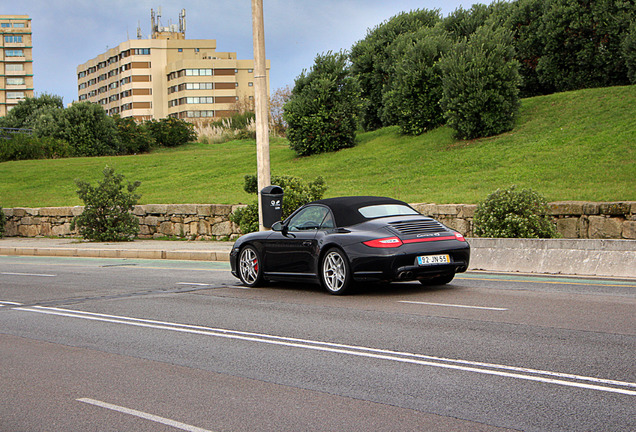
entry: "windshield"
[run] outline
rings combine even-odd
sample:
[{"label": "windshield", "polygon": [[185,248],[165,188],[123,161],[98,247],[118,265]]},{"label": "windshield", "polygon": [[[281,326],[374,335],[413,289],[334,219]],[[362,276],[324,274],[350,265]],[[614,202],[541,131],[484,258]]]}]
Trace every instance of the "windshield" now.
[{"label": "windshield", "polygon": [[365,218],[374,218],[390,216],[409,215],[418,215],[419,213],[410,207],[404,205],[394,204],[383,204],[379,205],[375,205],[371,206],[363,207],[358,210]]}]

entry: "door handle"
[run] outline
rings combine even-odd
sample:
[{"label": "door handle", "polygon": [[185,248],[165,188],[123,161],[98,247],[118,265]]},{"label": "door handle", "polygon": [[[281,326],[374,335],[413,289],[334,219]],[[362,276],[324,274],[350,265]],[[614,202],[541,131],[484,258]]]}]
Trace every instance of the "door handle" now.
[{"label": "door handle", "polygon": [[310,241],[303,241],[302,245],[305,247],[311,246],[312,244],[312,242]]}]

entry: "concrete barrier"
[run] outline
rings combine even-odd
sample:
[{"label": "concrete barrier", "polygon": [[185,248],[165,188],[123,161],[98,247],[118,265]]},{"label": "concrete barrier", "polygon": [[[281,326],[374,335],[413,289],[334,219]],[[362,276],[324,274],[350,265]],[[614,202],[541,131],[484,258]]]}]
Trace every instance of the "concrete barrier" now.
[{"label": "concrete barrier", "polygon": [[[468,238],[471,248],[471,261],[470,270],[592,276],[627,278],[636,278],[636,240],[545,239],[504,239]],[[138,240],[133,242],[113,243],[101,243],[85,242],[67,238],[31,238],[11,237],[0,239],[0,255],[63,256],[194,260],[217,261],[228,261],[232,242],[184,241]]]},{"label": "concrete barrier", "polygon": [[636,278],[636,241],[632,240],[555,239],[508,239],[470,238],[471,256],[470,270],[556,274]]}]

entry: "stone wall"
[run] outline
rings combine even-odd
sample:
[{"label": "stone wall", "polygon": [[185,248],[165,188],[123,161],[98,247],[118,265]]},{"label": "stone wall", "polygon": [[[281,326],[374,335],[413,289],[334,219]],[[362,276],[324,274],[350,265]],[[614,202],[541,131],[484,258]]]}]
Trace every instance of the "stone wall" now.
[{"label": "stone wall", "polygon": [[[172,205],[158,204],[136,205],[133,212],[139,218],[140,228],[139,238],[178,237],[207,240],[233,239],[239,236],[238,227],[229,220],[229,215],[240,206],[205,204],[178,204]],[[48,236],[61,237],[78,236],[77,230],[71,230],[71,222],[74,217],[82,213],[83,206],[75,207],[27,208],[3,208],[6,217],[5,236],[20,236],[25,237]]]},{"label": "stone wall", "polygon": [[[240,235],[238,227],[229,220],[229,215],[240,206],[205,204],[148,204],[135,206],[134,213],[140,220],[140,238],[177,237],[196,239],[234,239]],[[636,202],[604,202],[550,202],[551,213],[563,238],[616,239],[636,239]],[[83,211],[83,207],[55,207],[51,208],[3,208],[7,221],[4,235],[29,237],[44,236],[78,236],[70,228],[72,218]],[[430,204],[420,203],[412,205],[421,213],[430,216],[468,236],[473,236],[473,219],[477,205],[459,204]]]},{"label": "stone wall", "polygon": [[[594,202],[564,201],[549,203],[551,214],[557,226],[558,231],[563,238],[578,239],[636,239],[636,202]],[[473,237],[473,219],[477,205],[457,204],[438,205],[434,204],[411,204],[421,213],[430,216],[470,237]]]}]

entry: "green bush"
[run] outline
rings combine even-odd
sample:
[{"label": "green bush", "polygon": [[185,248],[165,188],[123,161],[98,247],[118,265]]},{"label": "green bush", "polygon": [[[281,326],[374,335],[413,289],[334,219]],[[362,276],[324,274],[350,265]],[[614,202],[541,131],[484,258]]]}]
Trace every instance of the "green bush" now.
[{"label": "green bush", "polygon": [[144,125],[140,125],[131,117],[122,118],[116,115],[114,119],[118,132],[122,146],[123,153],[128,154],[135,154],[148,152],[154,143],[153,137]]},{"label": "green bush", "polygon": [[157,145],[164,147],[175,147],[197,140],[197,135],[194,129],[194,125],[181,119],[171,118],[165,118],[158,120],[151,120],[144,123],[151,135]]},{"label": "green bush", "polygon": [[0,205],[0,238],[4,237],[6,219],[2,208]]},{"label": "green bush", "polygon": [[508,189],[496,191],[488,196],[485,201],[478,205],[474,218],[474,233],[481,237],[506,238],[551,238],[558,237],[555,224],[551,221],[547,201],[539,194],[529,189],[518,190],[514,185]]},{"label": "green bush", "polygon": [[403,134],[418,135],[423,133],[444,123],[443,113],[440,106],[440,100],[442,96],[442,79],[438,64],[441,55],[450,49],[451,42],[447,35],[441,31],[441,27],[429,28],[425,27],[419,31],[403,35],[394,43],[396,52],[401,52],[402,56],[396,59],[395,69],[388,79],[384,92],[383,98],[384,108],[381,116],[384,124],[397,124]]},{"label": "green bush", "polygon": [[43,112],[59,111],[63,111],[63,100],[61,96],[51,95],[45,93],[39,96],[31,98],[27,98],[18,102],[4,117],[0,117],[0,127],[15,128],[20,128],[35,129],[37,121]]},{"label": "green bush", "polygon": [[252,203],[243,208],[239,208],[234,211],[230,216],[230,220],[239,226],[241,233],[246,234],[251,232],[255,232],[259,230],[259,226],[258,203]]},{"label": "green bush", "polygon": [[75,156],[93,156],[116,155],[122,153],[121,145],[114,119],[108,116],[101,105],[87,102],[73,104],[64,110],[63,114],[59,119],[58,130],[54,137],[67,141],[71,145]]},{"label": "green bush", "polygon": [[0,162],[35,159],[44,159],[61,158],[71,156],[73,151],[69,144],[62,140],[50,137],[40,137],[24,134],[15,134],[9,139],[0,139]]},{"label": "green bush", "polygon": [[80,234],[83,238],[93,241],[131,241],[136,237],[139,231],[139,221],[131,212],[141,196],[133,193],[140,184],[139,180],[133,183],[128,182],[127,187],[123,183],[124,176],[120,174],[115,174],[114,169],[106,166],[103,171],[103,178],[95,188],[88,183],[80,180],[76,180],[78,195],[85,205],[83,213],[73,219],[71,226],[72,230],[77,226]]},{"label": "green bush", "polygon": [[[290,176],[271,176],[271,183],[280,186],[284,192],[282,210],[282,219],[284,220],[299,207],[310,202],[321,199],[326,191],[326,187],[322,177],[318,177],[312,182],[306,182],[296,177]],[[258,202],[251,204],[244,208],[236,210],[230,217],[231,221],[239,225],[241,232],[244,234],[251,232],[258,231]],[[255,175],[246,175],[244,179],[244,190],[248,193],[255,194],[259,193],[257,183],[257,179]]]},{"label": "green bush", "polygon": [[513,128],[520,103],[519,98],[520,76],[518,70],[518,62],[513,58],[514,54],[511,33],[505,29],[491,25],[486,25],[479,28],[469,39],[465,38],[454,46],[448,55],[444,55],[440,61],[440,67],[442,71],[443,93],[441,103],[448,126],[454,129],[456,137],[462,139],[471,139],[499,134]]},{"label": "green bush", "polygon": [[296,79],[292,95],[284,106],[284,120],[288,125],[287,136],[291,150],[302,156],[334,151],[354,146],[359,102],[357,81],[350,76],[346,53],[329,53],[317,56],[312,70],[307,74],[303,73]]},{"label": "green bush", "polygon": [[408,35],[424,28],[433,27],[441,20],[441,15],[439,10],[418,9],[400,13],[369,30],[365,38],[355,43],[350,49],[351,69],[352,73],[359,83],[361,94],[361,123],[365,130],[372,130],[391,125],[386,123],[383,119],[383,112],[385,111],[383,94],[386,89],[387,80],[390,76],[395,65],[399,60],[399,51],[395,50],[394,42],[404,35]]},{"label": "green bush", "polygon": [[628,70],[628,78],[632,84],[636,84],[636,21],[631,24],[628,32],[625,35],[621,45],[622,51],[622,55],[625,60],[626,65]]},{"label": "green bush", "polygon": [[557,92],[588,88],[629,84],[627,67],[621,52],[621,43],[634,20],[636,8],[633,1],[600,0],[588,1],[566,0],[553,0],[545,2],[545,8],[538,31],[539,40],[544,51],[538,60],[536,69],[541,82],[551,85]]}]

